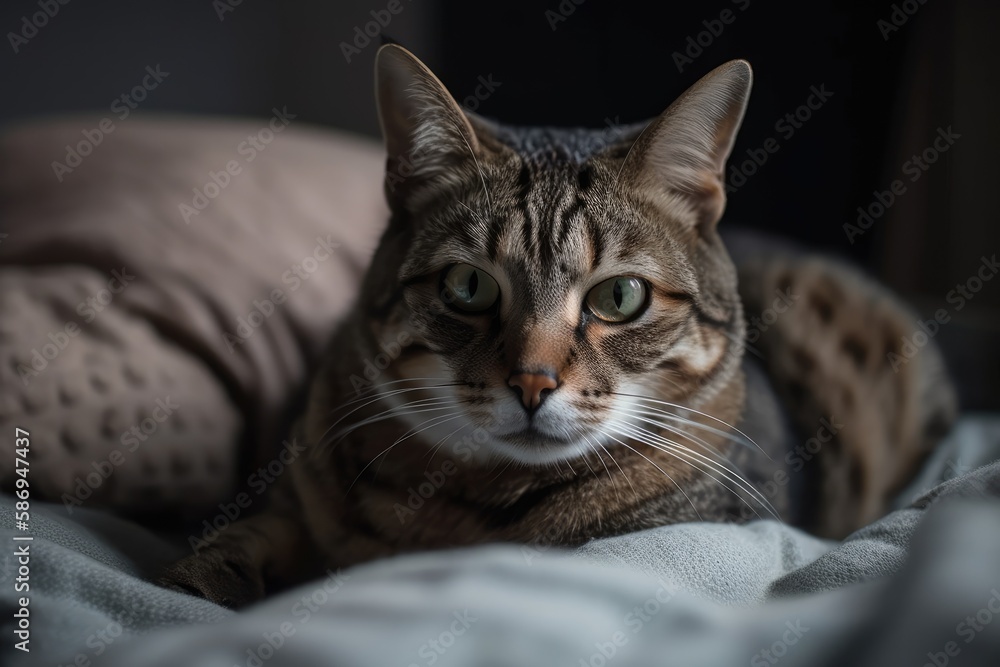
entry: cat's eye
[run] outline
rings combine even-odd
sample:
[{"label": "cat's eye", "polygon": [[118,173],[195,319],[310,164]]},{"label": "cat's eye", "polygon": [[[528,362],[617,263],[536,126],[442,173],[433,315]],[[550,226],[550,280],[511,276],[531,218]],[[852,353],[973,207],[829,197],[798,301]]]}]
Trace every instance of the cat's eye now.
[{"label": "cat's eye", "polygon": [[442,298],[445,302],[461,311],[472,313],[485,311],[495,304],[499,296],[499,287],[493,277],[480,269],[468,264],[456,264],[445,271],[442,282]]},{"label": "cat's eye", "polygon": [[624,322],[637,316],[645,307],[647,303],[647,288],[645,282],[638,278],[627,276],[620,276],[602,282],[591,289],[586,298],[587,306],[593,314],[604,321],[616,323]]}]

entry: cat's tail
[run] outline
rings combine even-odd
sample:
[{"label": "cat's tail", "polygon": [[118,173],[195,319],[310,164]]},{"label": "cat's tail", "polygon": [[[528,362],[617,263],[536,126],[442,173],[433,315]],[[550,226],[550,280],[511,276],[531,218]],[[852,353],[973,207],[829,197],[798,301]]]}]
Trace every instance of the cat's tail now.
[{"label": "cat's tail", "polygon": [[894,495],[902,489],[954,421],[957,401],[933,338],[938,328],[927,322],[920,322],[894,295],[853,267],[825,257],[772,249],[768,252],[736,254],[741,294],[748,319],[747,352],[760,358],[788,409],[800,444],[786,455],[790,475],[803,474],[809,510],[806,527],[823,536],[841,537],[884,514]]}]

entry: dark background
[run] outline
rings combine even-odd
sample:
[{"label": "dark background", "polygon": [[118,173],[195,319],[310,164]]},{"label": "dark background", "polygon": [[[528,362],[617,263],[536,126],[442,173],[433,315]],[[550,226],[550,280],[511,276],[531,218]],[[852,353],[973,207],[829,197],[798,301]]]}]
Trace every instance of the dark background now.
[{"label": "dark background", "polygon": [[[988,0],[806,3],[717,0],[699,3],[557,0],[475,3],[456,0],[398,0],[402,9],[381,32],[411,49],[437,73],[460,101],[475,91],[481,75],[501,84],[476,111],[515,124],[604,126],[609,118],[629,122],[652,117],[699,77],[730,58],[747,58],[755,69],[755,89],[732,163],[739,165],[770,136],[781,146],[730,198],[727,220],[775,232],[856,261],[910,299],[924,316],[946,306],[948,291],[977,273],[981,258],[1000,251],[1000,228],[992,193],[998,184],[997,74],[1000,4]],[[342,49],[390,0],[309,1],[216,0],[140,3],[121,0],[69,1],[15,53],[9,35],[22,31],[22,17],[39,12],[38,0],[4,0],[0,13],[4,42],[0,49],[0,123],[84,110],[107,112],[113,100],[142,81],[145,67],[158,65],[171,75],[143,101],[139,110],[270,117],[272,107],[287,107],[299,120],[374,135],[377,129],[372,91],[372,67],[379,36],[347,62]],[[938,333],[967,408],[999,408],[1000,394],[993,379],[1000,367],[994,343],[1000,330],[1000,280],[990,282]],[[907,190],[851,244],[843,228],[896,179],[904,180]],[[951,128],[962,137],[914,183],[902,169],[905,162],[932,144],[939,128]],[[824,86],[833,96],[788,139],[775,131],[775,123],[807,101],[811,86]],[[703,50],[679,71],[674,58],[700,36]],[[714,36],[704,22],[716,21],[726,9],[734,19]],[[897,30],[890,19],[907,17]]]}]

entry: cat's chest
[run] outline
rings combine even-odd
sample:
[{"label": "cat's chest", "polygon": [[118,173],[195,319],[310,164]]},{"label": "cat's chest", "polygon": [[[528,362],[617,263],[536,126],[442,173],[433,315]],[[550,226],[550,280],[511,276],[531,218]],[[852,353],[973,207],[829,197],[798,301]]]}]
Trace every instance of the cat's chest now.
[{"label": "cat's chest", "polygon": [[701,508],[691,506],[689,497],[678,491],[678,486],[694,488],[704,482],[693,467],[680,465],[654,450],[642,456],[629,451],[621,452],[605,468],[598,462],[580,463],[580,471],[543,479],[539,472],[507,467],[502,461],[491,467],[471,459],[464,461],[448,456],[428,456],[422,443],[414,443],[406,452],[400,452],[378,470],[354,485],[360,500],[353,506],[363,514],[363,522],[396,550],[405,551],[462,546],[498,541],[560,546],[569,546],[595,538],[678,521],[698,520],[700,508],[707,519],[718,516],[708,505],[717,504],[713,494],[700,493]]}]

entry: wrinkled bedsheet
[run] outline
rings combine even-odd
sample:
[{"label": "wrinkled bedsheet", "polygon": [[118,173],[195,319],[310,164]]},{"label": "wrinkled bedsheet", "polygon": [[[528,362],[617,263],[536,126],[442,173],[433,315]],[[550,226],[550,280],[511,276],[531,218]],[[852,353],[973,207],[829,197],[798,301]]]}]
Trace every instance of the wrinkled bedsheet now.
[{"label": "wrinkled bedsheet", "polygon": [[5,665],[209,666],[316,665],[361,666],[486,665],[495,666],[715,665],[1000,665],[1000,417],[963,417],[889,515],[835,544],[771,520],[742,525],[683,524],[592,542],[573,552],[508,545],[406,556],[336,572],[238,613],[158,587],[146,580],[163,564],[179,555],[179,549],[135,524],[98,512],[76,510],[70,518],[60,506],[33,505],[30,551],[30,654],[15,649],[18,564],[14,551],[13,498],[3,496],[0,600],[3,630],[0,662]]}]

